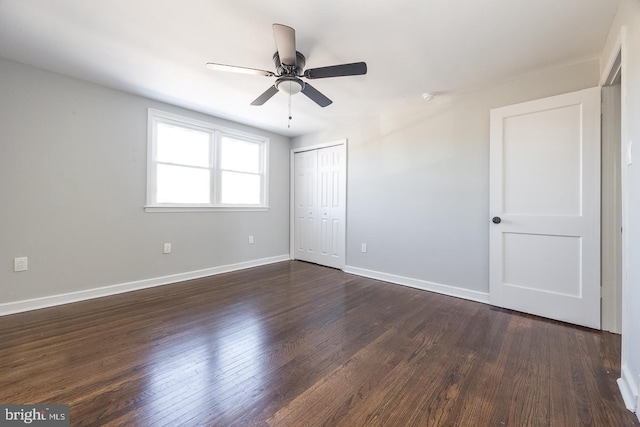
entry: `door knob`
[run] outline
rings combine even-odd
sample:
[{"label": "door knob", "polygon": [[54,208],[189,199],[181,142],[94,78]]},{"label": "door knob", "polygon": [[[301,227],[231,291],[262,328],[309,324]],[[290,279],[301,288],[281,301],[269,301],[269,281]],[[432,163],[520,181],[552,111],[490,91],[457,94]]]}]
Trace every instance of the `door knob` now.
[{"label": "door knob", "polygon": [[501,218],[496,216],[492,218],[492,222],[495,224],[497,224],[501,223]]}]

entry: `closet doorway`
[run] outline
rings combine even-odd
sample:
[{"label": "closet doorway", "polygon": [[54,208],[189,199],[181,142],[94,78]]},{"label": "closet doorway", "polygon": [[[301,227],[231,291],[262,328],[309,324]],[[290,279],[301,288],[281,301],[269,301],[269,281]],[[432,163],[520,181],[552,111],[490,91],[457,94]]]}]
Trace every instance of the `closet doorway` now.
[{"label": "closet doorway", "polygon": [[340,269],[345,267],[346,199],[346,139],[335,142],[292,150],[291,159],[292,206],[291,213],[291,258]]}]

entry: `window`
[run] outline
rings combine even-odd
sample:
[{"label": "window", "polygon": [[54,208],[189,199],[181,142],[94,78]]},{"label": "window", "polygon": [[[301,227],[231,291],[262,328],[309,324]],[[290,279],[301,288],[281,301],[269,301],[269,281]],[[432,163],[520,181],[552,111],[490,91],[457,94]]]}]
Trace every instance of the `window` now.
[{"label": "window", "polygon": [[156,110],[149,109],[148,150],[148,160],[147,211],[225,210],[230,209],[264,210],[268,207],[267,200],[267,161],[269,140],[263,137],[252,135]]}]

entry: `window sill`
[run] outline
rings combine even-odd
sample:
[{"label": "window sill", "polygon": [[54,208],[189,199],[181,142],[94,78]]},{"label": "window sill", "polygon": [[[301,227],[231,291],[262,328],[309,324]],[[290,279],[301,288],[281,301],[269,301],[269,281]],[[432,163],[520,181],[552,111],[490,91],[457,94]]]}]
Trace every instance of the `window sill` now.
[{"label": "window sill", "polygon": [[144,208],[145,212],[151,213],[172,212],[243,212],[247,211],[260,212],[265,212],[269,210],[269,206],[258,206],[254,207],[250,206],[145,206]]}]

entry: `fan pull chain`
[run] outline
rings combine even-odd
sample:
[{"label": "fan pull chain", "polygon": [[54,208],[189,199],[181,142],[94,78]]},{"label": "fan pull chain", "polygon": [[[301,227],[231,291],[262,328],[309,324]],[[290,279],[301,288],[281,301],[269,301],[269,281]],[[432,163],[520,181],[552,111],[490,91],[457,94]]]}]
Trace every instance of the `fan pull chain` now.
[{"label": "fan pull chain", "polygon": [[[291,103],[291,94],[289,90],[288,110],[288,128],[290,128],[292,117],[292,115],[291,110],[292,112]],[[290,85],[292,84],[290,83],[289,83]]]}]

